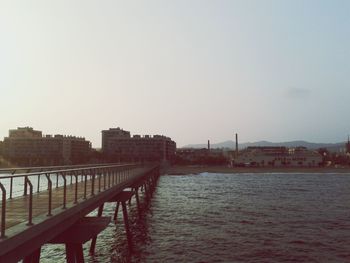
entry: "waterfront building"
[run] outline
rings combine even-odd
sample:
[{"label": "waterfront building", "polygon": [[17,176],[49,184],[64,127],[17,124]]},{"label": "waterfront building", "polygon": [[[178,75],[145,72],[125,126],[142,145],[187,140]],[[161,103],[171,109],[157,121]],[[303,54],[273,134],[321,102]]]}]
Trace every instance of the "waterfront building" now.
[{"label": "waterfront building", "polygon": [[112,128],[102,131],[102,151],[105,157],[110,161],[160,161],[164,160],[169,161],[173,161],[175,156],[176,144],[171,138],[161,135],[147,135],[143,136],[139,135],[135,135],[131,136],[130,132],[122,129],[118,127],[119,128]]},{"label": "waterfront building", "polygon": [[21,127],[9,131],[9,136],[4,138],[3,147],[3,154],[7,161],[20,165],[51,165],[74,164],[86,163],[88,160],[91,148],[91,143],[84,138],[80,137],[59,135],[47,135],[43,136],[41,131],[37,131],[30,127]]},{"label": "waterfront building", "polygon": [[225,151],[222,149],[210,149],[210,145],[208,143],[208,148],[194,149],[196,148],[181,148],[176,150],[176,163],[179,164],[195,164],[210,165],[217,164],[217,165],[229,163],[228,162],[229,159],[227,155],[227,151]]},{"label": "waterfront building", "polygon": [[322,155],[315,151],[311,151],[304,147],[289,148],[285,147],[248,147],[247,149],[240,151],[238,155],[234,160],[234,164],[240,166],[265,166],[288,167],[316,167],[321,165],[323,160]]},{"label": "waterfront building", "polygon": [[187,163],[193,163],[204,162],[204,160],[208,157],[209,153],[209,150],[205,148],[198,149],[190,148],[179,148],[181,149],[177,149],[176,152],[177,162],[182,163],[182,162]]}]

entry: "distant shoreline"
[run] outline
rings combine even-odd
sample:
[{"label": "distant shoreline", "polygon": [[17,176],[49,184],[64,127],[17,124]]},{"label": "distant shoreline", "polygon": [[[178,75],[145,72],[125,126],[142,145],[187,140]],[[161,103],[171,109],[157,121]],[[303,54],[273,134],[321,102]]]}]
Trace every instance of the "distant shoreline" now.
[{"label": "distant shoreline", "polygon": [[170,175],[180,175],[197,174],[206,172],[211,173],[228,173],[226,174],[233,173],[339,173],[350,174],[350,167],[343,168],[327,167],[314,167],[310,168],[304,167],[287,167],[289,168],[283,167],[236,167],[214,166],[201,166],[197,165],[189,166],[181,166],[177,165],[168,168],[165,172],[165,174]]}]

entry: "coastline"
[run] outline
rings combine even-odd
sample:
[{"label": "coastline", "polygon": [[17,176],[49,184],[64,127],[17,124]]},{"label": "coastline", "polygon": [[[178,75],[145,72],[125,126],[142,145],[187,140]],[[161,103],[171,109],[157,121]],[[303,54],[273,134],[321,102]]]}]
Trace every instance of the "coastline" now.
[{"label": "coastline", "polygon": [[206,172],[211,173],[224,173],[228,174],[235,173],[326,173],[335,173],[350,174],[350,167],[344,167],[339,168],[331,167],[310,167],[312,168],[304,167],[237,167],[215,166],[206,166],[194,165],[184,166],[176,165],[170,167],[166,169],[164,174],[169,175],[179,175],[198,174]]}]

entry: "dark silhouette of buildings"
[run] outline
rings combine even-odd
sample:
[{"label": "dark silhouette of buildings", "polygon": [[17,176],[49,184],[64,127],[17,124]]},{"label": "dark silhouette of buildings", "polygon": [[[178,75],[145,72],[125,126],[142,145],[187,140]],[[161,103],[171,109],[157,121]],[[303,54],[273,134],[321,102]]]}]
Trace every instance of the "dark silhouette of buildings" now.
[{"label": "dark silhouette of buildings", "polygon": [[181,148],[176,150],[176,164],[183,165],[225,165],[229,163],[229,158],[226,152],[222,149],[212,149],[210,148],[210,144],[208,142],[208,148],[197,149],[191,148]]},{"label": "dark silhouette of buildings", "polygon": [[91,148],[91,143],[85,140],[85,138],[72,136],[54,135],[55,136],[49,135],[43,136],[41,131],[37,131],[30,127],[21,127],[9,131],[9,136],[4,138],[3,145],[3,155],[5,159],[11,163],[19,165],[51,165],[74,164],[86,163],[88,160]]},{"label": "dark silhouette of buildings", "polygon": [[126,131],[118,127],[119,128],[112,128],[102,131],[102,151],[105,157],[110,161],[134,161],[138,162],[151,161],[173,161],[175,156],[176,143],[168,137],[160,135],[152,135],[154,136],[146,135],[145,136],[135,135],[131,136],[129,131]]}]

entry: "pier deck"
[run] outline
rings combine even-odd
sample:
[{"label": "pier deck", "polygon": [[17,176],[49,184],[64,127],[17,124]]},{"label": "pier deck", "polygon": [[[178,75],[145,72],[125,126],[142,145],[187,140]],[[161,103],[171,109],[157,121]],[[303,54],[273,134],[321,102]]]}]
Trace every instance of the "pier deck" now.
[{"label": "pier deck", "polygon": [[[16,262],[37,250],[44,244],[48,242],[77,222],[82,218],[140,179],[142,179],[150,173],[154,172],[154,166],[127,165],[124,166],[117,165],[113,166],[102,166],[91,168],[81,168],[58,171],[41,172],[36,174],[32,174],[12,175],[17,178],[23,176],[24,184],[24,195],[11,198],[7,198],[2,202],[0,210],[1,218],[0,262]],[[33,176],[41,176],[49,177],[38,181],[38,188],[34,191],[34,187],[30,180]],[[8,189],[1,184],[1,180],[10,179],[9,175],[8,178],[0,177],[0,185],[3,190],[3,197],[8,195]],[[65,180],[54,187],[52,181],[56,179],[56,175],[61,177]],[[5,205],[6,209],[2,210]]]}]

